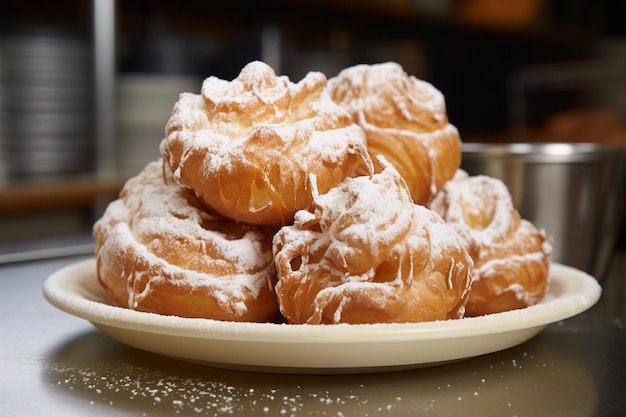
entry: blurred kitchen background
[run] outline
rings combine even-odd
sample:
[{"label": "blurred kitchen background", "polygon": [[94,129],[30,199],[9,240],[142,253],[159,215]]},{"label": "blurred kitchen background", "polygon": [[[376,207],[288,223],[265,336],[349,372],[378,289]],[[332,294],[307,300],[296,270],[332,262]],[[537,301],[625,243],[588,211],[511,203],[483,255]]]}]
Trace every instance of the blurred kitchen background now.
[{"label": "blurred kitchen background", "polygon": [[[399,61],[407,72],[433,83],[446,97],[449,120],[458,127],[465,142],[561,141],[574,142],[599,142],[626,145],[626,2],[620,0],[272,0],[262,1],[138,0],[7,0],[0,7],[0,240],[1,252],[18,252],[23,244],[32,249],[34,242],[64,239],[82,248],[90,243],[90,228],[127,179],[158,156],[158,146],[172,107],[180,91],[199,92],[201,82],[208,74],[231,80],[248,61],[262,59],[282,73],[297,81],[309,70],[321,70],[331,77],[344,67],[357,63]],[[42,250],[51,251],[49,242]]]}]

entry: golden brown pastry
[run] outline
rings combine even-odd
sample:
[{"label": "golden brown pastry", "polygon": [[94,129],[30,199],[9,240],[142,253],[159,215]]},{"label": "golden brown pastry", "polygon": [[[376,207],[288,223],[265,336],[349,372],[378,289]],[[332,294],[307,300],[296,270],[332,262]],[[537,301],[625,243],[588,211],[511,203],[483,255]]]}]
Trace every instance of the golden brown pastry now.
[{"label": "golden brown pastry", "polygon": [[466,316],[476,316],[523,308],[537,303],[544,296],[547,284],[552,245],[544,231],[538,229],[527,220],[522,219],[513,205],[511,196],[503,181],[487,176],[470,176],[460,169],[453,179],[448,182],[432,202],[431,208],[441,214],[445,221],[458,232],[474,262],[472,290],[466,308]]},{"label": "golden brown pastry", "polygon": [[544,121],[543,125],[537,134],[537,139],[543,142],[584,143],[595,143],[613,146],[626,146],[626,121],[620,112],[608,109],[596,108],[576,108],[553,114]]},{"label": "golden brown pastry", "polygon": [[274,287],[276,278],[271,245],[272,233],[261,228],[239,225],[208,213],[190,190],[175,183],[166,167],[160,161],[148,164],[143,171],[126,183],[118,199],[109,205],[101,219],[95,223],[93,232],[96,242],[97,278],[114,304],[134,310],[186,317],[195,317],[234,321],[254,321],[261,322],[274,320],[279,316]]},{"label": "golden brown pastry", "polygon": [[348,110],[366,133],[368,148],[378,172],[381,168],[376,162],[376,155],[382,155],[396,167],[407,183],[414,201],[418,204],[427,204],[434,195],[454,174],[461,164],[461,143],[457,129],[448,122],[444,98],[440,91],[429,83],[408,75],[399,64],[389,62],[375,65],[359,65],[347,68],[328,81],[328,90],[333,100]]},{"label": "golden brown pastry", "polygon": [[384,162],[382,171],[372,176],[349,178],[325,194],[315,196],[315,205],[312,211],[300,210],[295,217],[295,224],[282,227],[274,237],[274,251],[279,280],[276,289],[281,311],[290,323],[306,324],[419,322],[462,317],[469,292],[472,262],[456,233],[435,213],[422,206],[414,204],[404,181],[392,165]]},{"label": "golden brown pastry", "polygon": [[203,81],[201,95],[186,93],[181,94],[166,128],[166,136],[161,145],[161,153],[172,169],[177,182],[192,189],[205,205],[221,215],[242,223],[279,226],[290,223],[296,210],[310,207],[312,200],[309,174],[315,174],[320,192],[324,192],[354,173],[358,167],[365,171],[371,170],[371,161],[367,152],[365,135],[344,109],[332,102],[325,89],[326,77],[318,72],[311,72],[295,85],[285,76],[277,76],[267,64],[256,61],[246,65],[236,79],[228,82],[212,76]]}]

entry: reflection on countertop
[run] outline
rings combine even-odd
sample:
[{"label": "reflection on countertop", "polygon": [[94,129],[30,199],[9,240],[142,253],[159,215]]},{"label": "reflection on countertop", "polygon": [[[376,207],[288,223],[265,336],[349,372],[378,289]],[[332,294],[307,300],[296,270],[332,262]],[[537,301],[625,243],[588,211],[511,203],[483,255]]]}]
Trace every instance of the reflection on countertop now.
[{"label": "reflection on countertop", "polygon": [[77,234],[68,236],[34,240],[18,241],[8,243],[0,244],[0,265],[12,263],[33,261],[74,256],[94,254],[95,248],[95,242],[93,238],[90,234]]},{"label": "reflection on countertop", "polygon": [[619,252],[605,281],[601,301],[584,313],[551,325],[528,342],[506,350],[442,366],[399,372],[352,375],[287,375],[234,371],[196,365],[142,351],[119,343],[97,331],[87,322],[57,310],[41,297],[41,286],[48,275],[63,267],[92,255],[22,262],[0,265],[3,290],[0,294],[0,348],[4,357],[0,375],[0,387],[3,409],[21,415],[41,415],[144,416],[165,415],[188,416],[247,415],[310,416],[314,415],[355,416],[423,414],[437,416],[536,416],[601,417],[626,414],[626,380],[622,377],[626,371],[626,309],[624,305],[626,262],[626,252]]},{"label": "reflection on countertop", "polygon": [[47,357],[42,370],[44,380],[54,394],[77,398],[96,409],[107,410],[111,407],[131,413],[142,411],[144,415],[217,415],[228,414],[304,416],[311,415],[358,416],[375,415],[408,415],[416,413],[439,416],[601,416],[606,409],[623,410],[626,404],[616,402],[616,393],[623,391],[625,383],[621,376],[626,364],[626,334],[623,324],[626,319],[625,294],[626,253],[619,252],[605,282],[603,301],[586,313],[552,325],[527,343],[499,352],[443,366],[400,372],[358,375],[286,375],[241,372],[198,366],[121,345],[93,329],[80,333],[56,347]]},{"label": "reflection on countertop", "polygon": [[612,259],[609,271],[605,279],[602,284],[603,288],[603,298],[605,302],[601,305],[607,310],[606,314],[611,317],[615,325],[623,330],[626,322],[626,248],[619,247]]},{"label": "reflection on countertop", "polygon": [[550,339],[568,339],[566,344],[575,344],[594,354],[594,347],[580,340],[581,335],[561,329],[556,332],[547,332],[531,342],[510,350],[450,365],[405,372],[363,375],[313,376],[250,373],[200,367],[136,350],[116,343],[96,331],[86,332],[58,347],[48,359],[44,372],[46,382],[61,394],[76,396],[96,407],[114,407],[119,410],[143,411],[145,415],[210,415],[231,414],[304,416],[309,415],[357,416],[386,414],[404,415],[422,411],[437,415],[474,415],[491,416],[555,415],[546,412],[556,407],[570,417],[591,415],[599,400],[599,388],[589,373],[596,370],[585,369],[567,355],[546,346]]}]

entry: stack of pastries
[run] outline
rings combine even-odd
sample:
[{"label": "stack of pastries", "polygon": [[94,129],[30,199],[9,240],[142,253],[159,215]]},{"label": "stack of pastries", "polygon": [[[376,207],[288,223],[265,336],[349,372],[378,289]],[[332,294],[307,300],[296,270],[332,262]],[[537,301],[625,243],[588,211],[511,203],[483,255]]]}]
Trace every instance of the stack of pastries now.
[{"label": "stack of pastries", "polygon": [[258,60],[246,65],[232,82],[209,76],[203,83],[200,94],[182,93],[175,105],[160,146],[162,158],[147,165],[137,176],[128,180],[116,201],[112,202],[94,226],[98,280],[113,304],[134,310],[169,315],[230,321],[283,322],[292,324],[379,323],[419,322],[462,318],[522,308],[539,302],[546,291],[551,249],[550,238],[527,221],[520,218],[503,183],[485,176],[470,177],[461,170],[461,142],[458,130],[448,120],[443,95],[430,84],[407,74],[397,63],[348,67],[330,80],[321,72],[310,72],[296,84]]}]

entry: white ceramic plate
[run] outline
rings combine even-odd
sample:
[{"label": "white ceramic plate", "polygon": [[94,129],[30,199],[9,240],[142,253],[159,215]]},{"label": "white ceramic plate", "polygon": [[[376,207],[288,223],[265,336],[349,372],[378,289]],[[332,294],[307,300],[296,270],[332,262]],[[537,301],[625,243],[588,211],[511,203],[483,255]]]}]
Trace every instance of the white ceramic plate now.
[{"label": "white ceramic plate", "polygon": [[600,297],[601,287],[594,278],[578,270],[558,264],[552,264],[548,292],[541,303],[525,309],[465,319],[414,324],[336,325],[302,325],[224,322],[204,319],[193,319],[138,312],[108,305],[95,277],[95,259],[89,259],[68,266],[54,273],[46,280],[43,289],[46,299],[60,310],[89,321],[104,333],[125,344],[145,350],[191,362],[225,368],[290,373],[350,373],[377,372],[437,365],[499,351],[520,344],[536,335],[549,324],[571,317],[591,307]]}]

